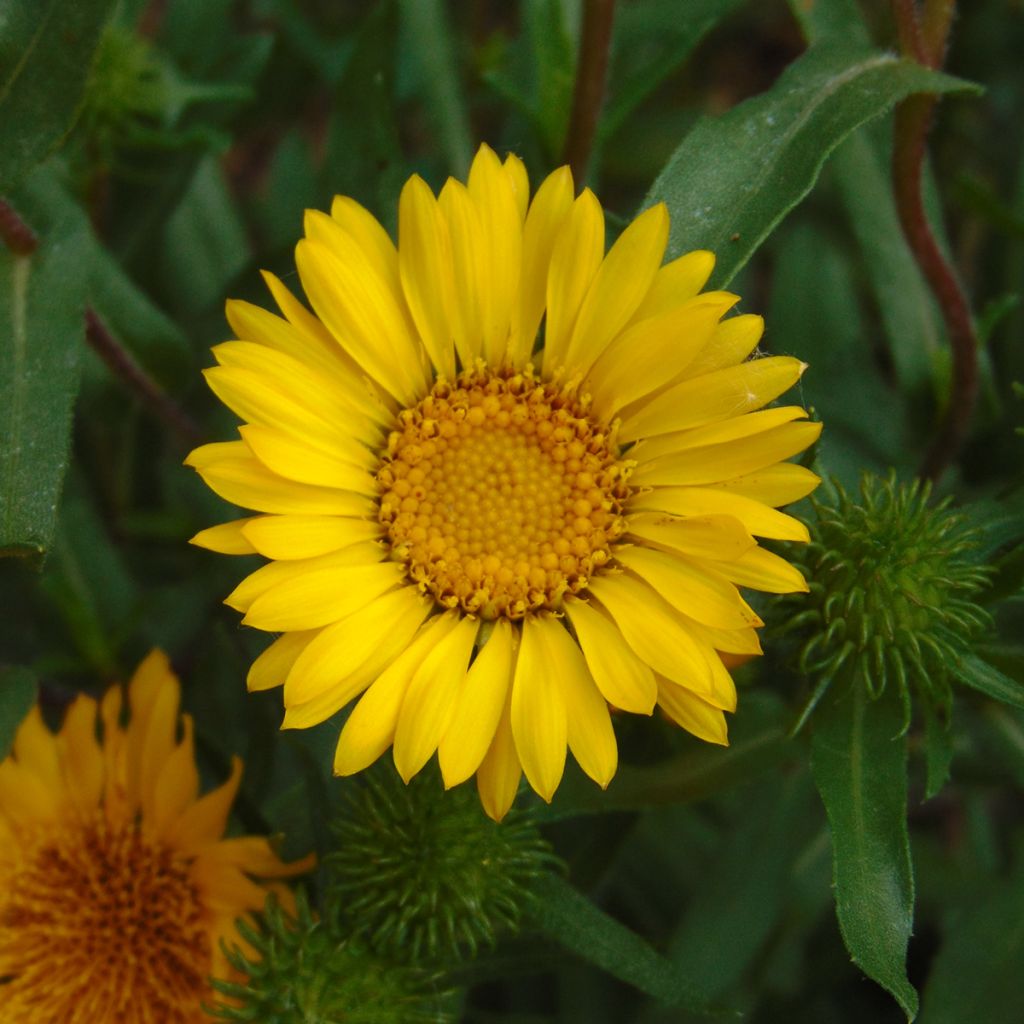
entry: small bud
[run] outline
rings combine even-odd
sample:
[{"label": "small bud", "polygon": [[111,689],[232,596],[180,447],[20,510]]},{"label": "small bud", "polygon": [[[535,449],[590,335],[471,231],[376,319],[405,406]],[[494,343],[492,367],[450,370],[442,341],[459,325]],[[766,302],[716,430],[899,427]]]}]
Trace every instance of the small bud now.
[{"label": "small bud", "polygon": [[257,1021],[261,1024],[342,1024],[362,1021],[377,1024],[445,1024],[452,1018],[443,1008],[436,977],[418,968],[388,963],[342,933],[334,914],[321,921],[311,911],[303,892],[296,894],[297,916],[287,916],[273,896],[269,898],[259,926],[239,920],[237,929],[250,948],[245,952],[236,947],[224,950],[232,967],[246,977],[244,984],[213,980],[214,989],[223,998],[206,1009],[212,1018],[227,1021]]},{"label": "small bud", "polygon": [[991,620],[973,598],[986,584],[989,570],[970,555],[977,539],[962,516],[950,509],[950,498],[929,508],[930,485],[917,482],[899,485],[894,474],[883,480],[866,474],[861,481],[861,502],[853,501],[835,481],[832,485],[833,501],[813,499],[817,520],[800,566],[811,588],[787,626],[804,638],[799,655],[799,669],[818,682],[800,721],[799,728],[828,687],[840,674],[851,674],[876,698],[890,685],[897,685],[905,708],[905,727],[910,725],[910,688],[946,717],[951,703],[950,670],[969,649],[971,641]]},{"label": "small bud", "polygon": [[445,792],[436,771],[423,772],[404,787],[393,771],[374,771],[347,787],[347,801],[334,825],[337,851],[326,856],[328,894],[354,930],[378,951],[419,963],[473,954],[482,946],[492,946],[501,933],[515,931],[530,899],[532,882],[557,862],[527,813],[512,811],[500,825],[485,816],[471,787],[463,786]]}]

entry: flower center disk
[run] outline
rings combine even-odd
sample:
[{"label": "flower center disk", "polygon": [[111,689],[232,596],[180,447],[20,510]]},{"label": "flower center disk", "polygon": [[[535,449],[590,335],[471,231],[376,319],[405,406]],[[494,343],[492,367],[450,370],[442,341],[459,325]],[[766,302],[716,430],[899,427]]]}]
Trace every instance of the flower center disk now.
[{"label": "flower center disk", "polygon": [[387,455],[376,477],[381,487],[380,516],[392,545],[392,557],[405,563],[409,577],[443,605],[487,618],[520,618],[533,609],[557,607],[564,593],[583,590],[591,575],[610,559],[612,544],[625,530],[622,512],[631,464],[620,460],[609,433],[588,416],[586,405],[570,391],[536,379],[531,370],[493,372],[481,367],[461,373],[453,384],[441,379],[420,403],[399,413],[399,427],[389,438]]},{"label": "flower center disk", "polygon": [[0,954],[15,976],[8,995],[13,1004],[40,1015],[25,1018],[70,1021],[136,1019],[132,1006],[147,1005],[151,1020],[177,1024],[197,1020],[211,967],[211,952],[196,890],[185,867],[167,846],[144,836],[134,824],[118,827],[99,820],[62,829],[37,839],[34,853],[16,875],[0,927]]}]

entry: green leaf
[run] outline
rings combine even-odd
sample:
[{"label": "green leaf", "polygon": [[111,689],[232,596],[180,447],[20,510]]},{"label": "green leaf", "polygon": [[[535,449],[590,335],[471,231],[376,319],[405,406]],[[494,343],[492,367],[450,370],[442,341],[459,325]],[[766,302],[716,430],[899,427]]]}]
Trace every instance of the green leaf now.
[{"label": "green leaf", "polygon": [[704,36],[724,17],[738,8],[744,0],[690,0],[682,17],[677,0],[648,0],[620,6],[615,18],[607,104],[598,127],[598,138],[603,141],[611,138],[641,104],[652,95],[662,82],[682,66]]},{"label": "green leaf", "polygon": [[228,189],[219,160],[208,156],[199,166],[189,188],[166,226],[164,244],[161,249],[162,278],[173,307],[189,313],[199,313],[220,305],[231,281],[249,264],[251,257],[249,241]]},{"label": "green leaf", "polygon": [[473,156],[469,116],[459,77],[454,43],[448,17],[441,0],[401,0],[400,7],[405,29],[412,41],[411,56],[420,63],[421,87],[437,134],[446,155],[449,173],[464,180]]},{"label": "green leaf", "polygon": [[861,249],[864,267],[885,329],[897,376],[905,390],[918,389],[925,385],[936,386],[935,371],[937,355],[941,348],[940,319],[930,293],[904,237],[893,196],[888,165],[880,147],[870,135],[860,132],[851,137],[837,150],[834,160],[836,179],[851,227]]},{"label": "green leaf", "polygon": [[989,663],[971,653],[962,658],[959,664],[953,667],[954,674],[960,681],[994,699],[1018,708],[1024,708],[1024,683],[1009,677]]},{"label": "green leaf", "polygon": [[0,761],[6,758],[9,753],[19,726],[36,702],[38,686],[35,675],[27,668],[16,666],[0,670]]},{"label": "green leaf", "polygon": [[862,13],[856,0],[789,0],[790,9],[800,26],[805,39],[812,43],[824,39],[844,40],[859,45],[869,45],[870,38]]},{"label": "green leaf", "polygon": [[680,969],[659,953],[637,934],[608,915],[563,879],[550,874],[534,885],[535,901],[532,908],[533,919],[543,933],[582,958],[621,980],[641,990],[667,1006],[707,1011],[706,1004],[695,988],[688,968]]},{"label": "green leaf", "polygon": [[396,65],[397,10],[394,0],[384,0],[372,7],[360,26],[353,51],[335,93],[323,172],[325,185],[331,192],[353,196],[376,213],[386,227],[392,227],[396,214],[395,200],[404,181],[405,168],[398,136],[394,92]]},{"label": "green leaf", "polygon": [[966,911],[952,917],[945,931],[945,940],[935,960],[924,995],[920,1024],[961,1024],[968,1021],[983,1021],[987,1024],[1018,1024],[1024,1004],[1024,972],[1019,968],[1024,959],[1024,875],[1018,867],[1013,878],[1000,881],[987,896]]},{"label": "green leaf", "polygon": [[742,103],[720,118],[703,117],[681,143],[651,188],[643,206],[665,201],[672,217],[669,256],[700,248],[714,250],[718,261],[713,280],[715,288],[727,284],[784,216],[810,191],[828,155],[856,128],[890,109],[897,101],[918,92],[962,92],[976,89],[970,83],[931,71],[892,55],[861,47],[828,42],[815,45],[789,67],[767,93]]},{"label": "green leaf", "polygon": [[0,330],[5,340],[0,346],[0,555],[22,555],[37,561],[50,548],[59,497],[68,457],[72,408],[77,391],[83,343],[84,281],[86,249],[83,233],[63,223],[28,257],[0,250]]},{"label": "green leaf", "polygon": [[950,722],[929,700],[923,700],[925,732],[926,785],[925,799],[931,799],[940,792],[949,778],[950,766],[954,752],[953,733]]},{"label": "green leaf", "polygon": [[[831,235],[815,223],[804,221],[783,228],[770,246],[775,257],[775,271],[768,315],[772,339],[778,351],[794,354],[810,365],[800,384],[801,403],[814,408],[827,423],[815,455],[825,469],[853,488],[866,468],[882,472],[889,466],[910,469],[918,456],[906,446],[905,415],[898,395],[884,379],[870,356],[870,338],[864,322],[850,261]],[[873,414],[881,407],[891,411],[883,418]],[[835,386],[837,379],[844,382],[842,389]]]},{"label": "green leaf", "polygon": [[913,922],[914,888],[907,829],[907,743],[901,732],[903,711],[896,687],[890,685],[876,701],[870,701],[859,678],[824,700],[814,715],[811,766],[831,828],[836,911],[844,941],[856,965],[894,996],[910,1021],[917,1012],[918,996],[906,977],[906,953]]},{"label": "green leaf", "polygon": [[29,222],[44,236],[62,223],[76,232],[83,249],[83,263],[87,277],[87,300],[108,326],[146,369],[163,381],[180,381],[192,368],[191,352],[185,334],[140,288],[129,276],[121,265],[95,236],[87,214],[72,197],[63,181],[59,161],[50,161],[30,174],[17,193],[17,205]]},{"label": "green leaf", "polygon": [[789,907],[791,873],[805,838],[800,823],[806,818],[811,790],[806,773],[788,780],[775,776],[753,789],[736,823],[714,852],[713,858],[691,899],[669,946],[668,958],[695,979],[695,987],[710,1001],[723,997],[736,987],[766,946],[769,936]]},{"label": "green leaf", "polygon": [[10,188],[36,164],[42,161],[65,137],[77,115],[98,41],[114,6],[114,0],[37,0],[31,3],[5,3],[0,18],[0,104],[0,188]]}]

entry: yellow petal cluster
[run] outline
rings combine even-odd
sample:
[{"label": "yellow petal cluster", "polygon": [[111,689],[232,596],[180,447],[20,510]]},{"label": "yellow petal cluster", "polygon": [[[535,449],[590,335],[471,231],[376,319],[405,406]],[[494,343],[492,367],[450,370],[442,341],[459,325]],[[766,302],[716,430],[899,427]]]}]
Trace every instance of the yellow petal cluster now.
[{"label": "yellow petal cluster", "polygon": [[71,704],[58,734],[49,731],[37,706],[17,731],[11,756],[0,764],[0,1024],[52,1021],[71,1024],[117,1021],[121,1024],[200,1024],[208,1019],[201,1006],[212,999],[209,977],[231,978],[221,943],[244,946],[235,921],[262,909],[271,888],[288,906],[292,895],[281,883],[265,882],[309,869],[312,859],[285,865],[264,837],[223,838],[241,776],[241,763],[235,758],[228,782],[201,796],[190,717],[178,715],[180,687],[164,655],[156,650],[139,666],[127,689],[129,719],[125,725],[122,687],[114,686],[99,702],[82,694]]},{"label": "yellow petal cluster", "polygon": [[281,634],[250,668],[250,689],[284,686],[285,727],[311,727],[359,698],[341,729],[334,771],[358,773],[390,747],[401,776],[411,778],[436,752],[448,787],[475,776],[484,808],[498,820],[508,811],[522,776],[548,801],[561,780],[567,750],[602,787],[615,775],[617,750],[610,709],[651,714],[655,706],[696,737],[724,745],[737,691],[722,659],[757,654],[759,620],[738,587],[783,592],[807,589],[801,575],[757,539],[807,541],[806,527],[777,508],[807,495],[819,482],[813,472],[785,461],[814,443],[821,429],[798,406],[770,406],[806,369],[795,357],[756,355],[764,321],[752,314],[729,315],[739,297],[703,289],[715,264],[711,253],[698,250],[664,264],[670,220],[663,204],[646,210],[605,250],[605,214],[591,191],[576,196],[567,167],[550,174],[531,197],[523,163],[482,146],[465,183],[449,180],[438,196],[417,176],[401,192],[397,246],[372,216],[348,197],[335,199],[330,215],[310,211],[295,259],[310,311],[274,275],[265,275],[281,315],[236,300],[227,304],[235,339],[213,349],[218,365],[205,373],[212,389],[243,421],[237,440],[202,446],[187,460],[219,496],[258,514],[202,531],[192,542],[222,553],[263,555],[271,561],[242,581],[226,600],[253,627]]}]

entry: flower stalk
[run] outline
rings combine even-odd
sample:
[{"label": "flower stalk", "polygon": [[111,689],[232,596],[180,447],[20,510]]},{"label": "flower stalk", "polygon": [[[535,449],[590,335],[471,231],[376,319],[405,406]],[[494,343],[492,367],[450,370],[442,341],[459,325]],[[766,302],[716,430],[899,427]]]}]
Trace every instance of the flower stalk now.
[{"label": "flower stalk", "polygon": [[[935,482],[941,477],[964,444],[976,403],[979,383],[977,350],[978,342],[969,303],[953,269],[943,255],[929,223],[923,201],[922,182],[926,143],[938,97],[934,94],[911,96],[897,107],[894,124],[893,175],[895,197],[902,228],[910,248],[938,302],[946,325],[952,351],[952,382],[948,408],[920,467],[920,475]],[[920,17],[914,0],[894,0],[893,7],[903,54],[935,70],[942,66],[951,19],[956,6],[953,0],[928,0]]]}]

